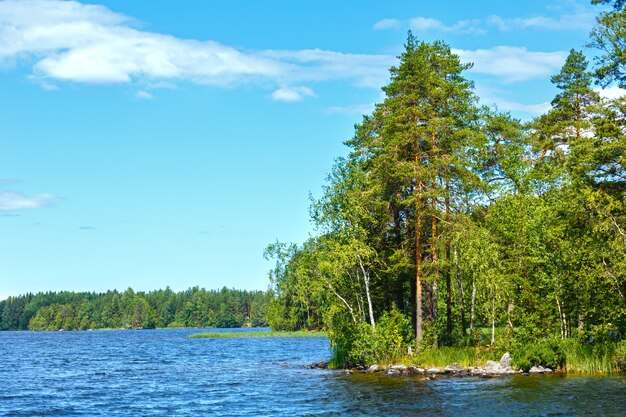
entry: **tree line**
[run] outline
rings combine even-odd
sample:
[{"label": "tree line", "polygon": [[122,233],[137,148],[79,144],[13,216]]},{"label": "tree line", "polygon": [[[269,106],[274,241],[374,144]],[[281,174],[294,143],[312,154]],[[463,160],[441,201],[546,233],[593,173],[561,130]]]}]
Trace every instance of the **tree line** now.
[{"label": "tree line", "polygon": [[549,79],[558,91],[546,113],[525,124],[498,109],[480,105],[472,82],[463,75],[472,65],[461,62],[444,41],[420,42],[410,32],[397,66],[390,67],[390,82],[383,89],[385,99],[355,127],[354,136],[347,141],[349,156],[337,160],[325,184],[322,197],[311,202],[310,213],[318,233],[301,244],[274,243],[268,246],[265,254],[277,262],[269,277],[275,296],[268,306],[268,323],[275,329],[327,329],[338,363],[367,362],[373,351],[420,349],[442,345],[505,346],[536,340],[573,339],[582,344],[607,344],[626,338],[626,98],[603,99],[593,86],[626,86],[626,47],[624,43],[626,12],[621,1],[593,0],[613,5],[614,9],[600,13],[589,43],[600,51],[592,68],[583,53],[572,48],[560,72]]},{"label": "tree line", "polygon": [[0,330],[80,330],[110,328],[144,329],[151,328],[182,327],[208,327],[227,328],[247,326],[266,326],[266,306],[272,295],[266,292],[229,289],[225,287],[220,290],[209,290],[194,287],[182,292],[174,292],[168,286],[166,289],[147,292],[136,292],[129,288],[125,292],[109,291],[105,293],[83,292],[51,292],[20,295],[0,302]]}]

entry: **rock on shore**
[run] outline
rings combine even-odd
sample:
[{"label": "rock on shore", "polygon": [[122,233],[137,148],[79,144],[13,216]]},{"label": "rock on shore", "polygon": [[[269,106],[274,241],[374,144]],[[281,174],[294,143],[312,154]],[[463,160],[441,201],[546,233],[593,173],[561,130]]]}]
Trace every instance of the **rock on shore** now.
[{"label": "rock on shore", "polygon": [[[490,360],[482,367],[464,367],[458,363],[453,363],[448,365],[443,369],[437,367],[427,368],[421,368],[414,365],[396,364],[390,366],[386,366],[375,364],[368,367],[358,367],[351,369],[346,369],[345,373],[382,373],[392,376],[401,376],[424,375],[426,379],[430,379],[435,378],[441,375],[454,376],[473,376],[486,378],[500,376],[518,374],[522,374],[523,371],[512,368],[512,360],[510,355],[507,351],[498,362]],[[528,374],[541,374],[552,373],[553,370],[539,366],[534,366],[529,370]],[[328,362],[311,363],[308,367],[312,369],[328,369]]]},{"label": "rock on shore", "polygon": [[[382,373],[392,376],[400,376],[423,375],[429,378],[434,378],[440,375],[459,376],[493,377],[500,376],[518,374],[522,374],[523,370],[517,370],[512,367],[512,360],[510,355],[507,351],[498,362],[490,360],[482,367],[464,367],[458,363],[453,363],[448,365],[443,369],[435,367],[431,368],[422,368],[412,365],[397,364],[389,366],[375,364],[367,368],[358,368],[352,369],[352,372],[372,373]],[[541,374],[554,372],[550,369],[539,366],[535,366],[527,373],[532,374]]]}]

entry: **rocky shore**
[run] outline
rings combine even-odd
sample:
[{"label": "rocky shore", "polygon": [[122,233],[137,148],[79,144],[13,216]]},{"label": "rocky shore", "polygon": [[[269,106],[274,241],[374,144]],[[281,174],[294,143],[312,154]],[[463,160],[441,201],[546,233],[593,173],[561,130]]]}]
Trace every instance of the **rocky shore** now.
[{"label": "rocky shore", "polygon": [[[502,357],[499,362],[489,360],[483,367],[464,367],[456,362],[448,365],[444,368],[432,367],[434,368],[423,368],[413,365],[397,364],[386,366],[376,364],[368,367],[361,366],[343,370],[347,373],[381,373],[392,376],[408,376],[419,375],[427,377],[431,379],[440,376],[472,376],[485,378],[518,374],[546,374],[554,372],[552,369],[539,366],[534,366],[526,373],[521,370],[512,368],[510,355],[507,351]],[[314,369],[327,369],[329,365],[325,362],[310,364],[309,368]]]}]

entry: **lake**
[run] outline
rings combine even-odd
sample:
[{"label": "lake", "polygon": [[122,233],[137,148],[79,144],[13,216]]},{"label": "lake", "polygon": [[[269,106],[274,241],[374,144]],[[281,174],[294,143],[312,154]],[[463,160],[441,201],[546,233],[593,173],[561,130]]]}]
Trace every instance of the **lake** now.
[{"label": "lake", "polygon": [[315,370],[306,368],[306,364],[329,359],[329,344],[326,338],[284,338],[188,339],[188,335],[202,330],[172,330],[57,332],[0,332],[0,416],[203,416],[207,415],[244,416],[342,416],[346,415],[399,416],[624,416],[626,408],[626,377],[608,377],[519,376],[487,379],[469,377],[422,380],[416,377],[391,377],[384,375],[347,375],[342,371]]}]

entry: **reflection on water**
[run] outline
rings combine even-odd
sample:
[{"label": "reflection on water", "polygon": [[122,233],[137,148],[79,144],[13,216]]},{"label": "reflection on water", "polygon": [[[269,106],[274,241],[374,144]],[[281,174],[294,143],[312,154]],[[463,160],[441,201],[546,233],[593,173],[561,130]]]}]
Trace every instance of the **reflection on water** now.
[{"label": "reflection on water", "polygon": [[341,371],[310,370],[303,365],[329,358],[328,341],[324,338],[289,339],[267,338],[215,339],[187,339],[187,335],[198,330],[156,330],[152,331],[105,331],[52,333],[0,332],[0,416],[134,416],[277,415],[466,416],[626,416],[626,378],[541,376],[533,377],[518,376],[488,379],[470,377],[423,380],[418,377],[393,377],[377,374],[345,374]]}]

